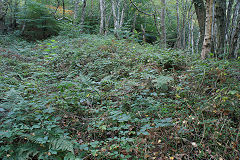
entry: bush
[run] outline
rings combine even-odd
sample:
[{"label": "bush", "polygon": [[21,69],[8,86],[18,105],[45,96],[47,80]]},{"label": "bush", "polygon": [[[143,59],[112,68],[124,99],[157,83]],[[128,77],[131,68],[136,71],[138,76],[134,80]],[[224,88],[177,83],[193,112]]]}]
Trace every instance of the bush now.
[{"label": "bush", "polygon": [[21,35],[28,40],[40,40],[45,39],[51,36],[56,35],[57,35],[60,29],[57,20],[55,20],[53,16],[49,13],[48,9],[43,5],[39,3],[35,2],[28,2],[26,6],[26,7],[25,11],[21,12],[20,11],[19,18],[22,25],[21,29],[22,31]]}]

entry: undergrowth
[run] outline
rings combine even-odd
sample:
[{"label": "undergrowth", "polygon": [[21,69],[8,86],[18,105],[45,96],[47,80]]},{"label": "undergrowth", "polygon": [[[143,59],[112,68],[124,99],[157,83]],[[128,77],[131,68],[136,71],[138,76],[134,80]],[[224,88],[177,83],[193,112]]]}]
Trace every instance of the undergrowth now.
[{"label": "undergrowth", "polygon": [[202,60],[193,60],[189,52],[169,49],[161,50],[156,46],[145,44],[141,45],[127,40],[118,40],[110,36],[81,35],[77,38],[69,38],[65,36],[60,36],[37,43],[31,43],[11,37],[0,37],[0,125],[0,159],[6,159],[90,159],[222,159],[239,159],[239,130],[240,110],[239,106],[240,92],[239,78],[240,72],[239,61],[216,60],[212,59]]}]

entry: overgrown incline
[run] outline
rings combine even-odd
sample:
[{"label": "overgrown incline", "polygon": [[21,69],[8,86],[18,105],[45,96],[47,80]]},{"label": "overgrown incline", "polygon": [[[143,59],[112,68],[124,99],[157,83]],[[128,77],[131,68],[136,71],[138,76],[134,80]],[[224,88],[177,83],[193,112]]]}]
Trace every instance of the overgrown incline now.
[{"label": "overgrown incline", "polygon": [[156,46],[148,45],[143,45],[125,40],[117,40],[111,36],[107,37],[88,35],[83,35],[79,38],[70,38],[62,36],[33,44],[18,40],[14,40],[15,37],[0,37],[0,122],[1,126],[0,135],[0,158],[5,159],[62,159],[178,159],[235,159],[239,158],[239,124],[240,110],[239,106],[240,92],[239,78],[240,72],[240,62],[219,61],[211,59],[203,61],[193,61],[192,56],[187,52],[172,50],[159,50]]}]

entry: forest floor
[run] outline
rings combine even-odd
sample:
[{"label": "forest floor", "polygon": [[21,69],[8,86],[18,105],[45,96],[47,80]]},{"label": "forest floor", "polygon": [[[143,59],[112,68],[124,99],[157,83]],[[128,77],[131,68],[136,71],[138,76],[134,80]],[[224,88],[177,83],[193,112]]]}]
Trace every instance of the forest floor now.
[{"label": "forest floor", "polygon": [[82,35],[81,37],[73,38],[65,36],[54,37],[48,40],[31,43],[24,41],[13,36],[0,37],[0,146],[0,159],[66,159],[178,159],[240,159],[240,61],[234,61],[210,59],[200,60],[187,51],[168,49],[162,50],[155,46],[147,44],[142,45],[128,40],[118,40],[110,36],[105,37],[93,35]]}]

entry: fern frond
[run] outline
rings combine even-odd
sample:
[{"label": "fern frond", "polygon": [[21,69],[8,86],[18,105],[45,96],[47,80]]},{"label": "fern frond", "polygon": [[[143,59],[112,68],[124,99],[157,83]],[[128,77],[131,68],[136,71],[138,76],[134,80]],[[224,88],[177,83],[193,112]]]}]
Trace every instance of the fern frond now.
[{"label": "fern frond", "polygon": [[167,88],[167,84],[173,81],[174,80],[173,77],[169,76],[160,76],[158,77],[151,82],[153,82],[155,87],[159,89],[166,89]]},{"label": "fern frond", "polygon": [[24,160],[33,158],[35,156],[41,152],[45,152],[43,151],[41,151],[39,147],[39,145],[31,143],[26,143],[20,146],[18,146],[18,149],[16,151],[16,156],[18,160]]},{"label": "fern frond", "polygon": [[60,150],[65,151],[69,151],[73,153],[74,153],[74,151],[73,147],[74,147],[72,142],[71,141],[64,138],[60,138],[58,139],[54,139],[50,141],[50,146],[49,146],[50,148],[48,149]]}]

